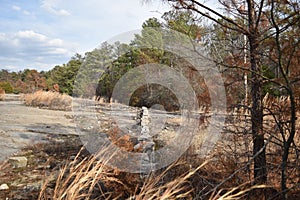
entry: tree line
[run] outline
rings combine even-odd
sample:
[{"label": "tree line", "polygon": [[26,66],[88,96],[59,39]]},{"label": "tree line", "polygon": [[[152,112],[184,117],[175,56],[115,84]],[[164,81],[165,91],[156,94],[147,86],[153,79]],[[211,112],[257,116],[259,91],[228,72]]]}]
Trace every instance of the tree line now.
[{"label": "tree line", "polygon": [[[149,63],[159,63],[173,68],[187,77],[201,105],[210,106],[209,93],[203,79],[190,64],[183,60],[179,60],[178,56],[159,48],[162,43],[161,31],[168,28],[185,34],[192,40],[200,44],[209,54],[216,64],[223,77],[227,96],[228,108],[241,107],[249,111],[251,116],[251,129],[248,133],[252,135],[253,148],[252,152],[253,162],[253,184],[266,184],[268,180],[268,159],[266,151],[269,139],[275,137],[275,133],[281,148],[281,187],[283,199],[287,199],[287,192],[293,187],[288,180],[290,151],[296,151],[298,156],[299,148],[295,143],[295,136],[297,132],[297,117],[300,93],[300,72],[299,67],[300,59],[300,6],[298,1],[257,0],[220,0],[218,5],[223,8],[223,13],[195,0],[166,0],[173,6],[173,10],[164,13],[161,20],[152,17],[143,23],[141,33],[136,35],[129,45],[117,42],[113,44],[105,42],[98,47],[82,56],[77,54],[67,63],[45,72],[38,72],[34,70],[25,70],[18,72],[9,72],[3,69],[0,73],[0,86],[8,92],[32,92],[40,89],[49,90],[54,90],[71,95],[75,94],[83,97],[99,96],[110,99],[115,86],[122,76],[135,67]],[[167,88],[157,84],[150,84],[139,87],[131,97],[130,104],[134,106],[161,104],[168,110],[176,110],[179,106],[175,95]],[[263,99],[267,95],[273,98],[286,97],[290,100],[283,106],[275,105],[268,107],[264,104]],[[265,118],[270,116],[273,118],[276,124],[276,131],[267,135],[264,127]],[[100,74],[100,78],[93,82],[89,80],[93,74]],[[76,76],[81,76],[79,80],[86,80],[74,87]],[[104,67],[95,69],[96,65],[102,65]],[[78,74],[80,68],[87,69]]]},{"label": "tree line", "polygon": [[82,57],[77,53],[67,64],[59,65],[56,66],[52,69],[48,71],[38,71],[35,69],[26,69],[16,72],[12,72],[3,68],[0,72],[0,87],[7,93],[13,93],[17,94],[22,93],[32,93],[39,90],[51,91],[55,91],[67,94],[72,95],[73,86],[74,82],[77,72],[81,65],[82,61]]}]

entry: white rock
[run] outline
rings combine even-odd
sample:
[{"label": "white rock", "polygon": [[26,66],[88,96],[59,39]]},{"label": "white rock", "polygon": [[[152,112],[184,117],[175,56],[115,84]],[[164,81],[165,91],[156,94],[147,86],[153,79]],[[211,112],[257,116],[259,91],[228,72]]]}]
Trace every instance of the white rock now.
[{"label": "white rock", "polygon": [[150,137],[152,136],[149,135],[150,129],[149,131],[149,127],[145,126],[143,127],[142,128],[141,133],[142,135],[146,135]]},{"label": "white rock", "polygon": [[0,190],[8,190],[9,188],[7,184],[4,184],[0,185]]},{"label": "white rock", "polygon": [[141,124],[141,126],[145,126],[149,125],[150,121],[149,119],[142,119]]},{"label": "white rock", "polygon": [[148,108],[146,107],[142,107],[143,112],[143,116],[148,116],[149,115]]},{"label": "white rock", "polygon": [[13,165],[14,168],[19,168],[26,167],[27,165],[27,158],[25,157],[11,157],[7,160]]},{"label": "white rock", "polygon": [[142,144],[140,143],[139,143],[135,145],[134,148],[135,151],[141,148]]},{"label": "white rock", "polygon": [[144,146],[144,150],[147,150],[145,151],[149,150],[153,151],[155,144],[154,142],[150,141],[151,142],[147,142]]}]

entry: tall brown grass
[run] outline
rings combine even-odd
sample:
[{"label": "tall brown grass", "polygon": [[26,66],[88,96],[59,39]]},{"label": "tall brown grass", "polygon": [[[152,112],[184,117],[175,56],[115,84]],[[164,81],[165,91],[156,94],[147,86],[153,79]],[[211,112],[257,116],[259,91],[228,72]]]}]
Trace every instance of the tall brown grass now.
[{"label": "tall brown grass", "polygon": [[[139,192],[130,197],[132,199],[141,200],[150,199],[148,200],[163,199],[192,199],[192,194],[193,189],[189,183],[190,182],[190,178],[206,164],[206,162],[200,165],[195,169],[191,169],[187,171],[177,174],[171,171],[175,168],[181,167],[186,163],[178,161],[158,173],[154,173],[150,174],[148,178],[144,182]],[[174,177],[170,178],[170,174],[174,173]]]},{"label": "tall brown grass", "polygon": [[[185,172],[175,179],[164,182],[163,180],[171,169],[182,164],[183,163],[175,163],[164,170],[159,174],[151,174],[144,180],[141,179],[139,174],[131,174],[115,170],[107,166],[108,160],[103,160],[92,155],[82,160],[79,153],[74,160],[62,168],[56,180],[54,190],[50,195],[47,191],[49,184],[47,181],[42,188],[39,198],[40,200],[51,199],[64,199],[68,200],[81,199],[133,199],[140,200],[145,199],[149,200],[154,199],[175,199],[188,197],[192,189],[187,187],[188,179],[197,171],[201,168],[204,164],[193,170]],[[124,179],[131,179],[131,181],[135,183],[135,187],[128,187],[129,183]],[[103,156],[103,149],[101,153]]]},{"label": "tall brown grass", "polygon": [[[112,169],[105,164],[109,161],[98,159],[94,156],[82,159],[78,155],[75,160],[68,164],[61,170],[55,183],[54,189],[52,193],[47,192],[49,188],[49,183],[44,185],[40,195],[40,199],[133,199],[137,200],[160,199],[208,199],[213,200],[236,199],[254,199],[258,200],[263,199],[262,192],[266,192],[269,199],[280,199],[280,154],[280,144],[276,144],[275,139],[280,138],[279,133],[274,130],[274,123],[271,119],[265,120],[264,128],[266,132],[266,136],[273,134],[267,147],[268,156],[269,178],[268,186],[252,186],[253,172],[252,146],[249,119],[248,113],[232,113],[226,128],[222,134],[224,137],[215,147],[211,153],[209,162],[204,161],[205,159],[193,155],[197,154],[194,146],[188,150],[185,156],[185,162],[175,162],[170,166],[152,173],[145,178],[141,178],[139,174],[131,174]],[[290,192],[290,199],[300,199],[294,196],[299,195],[299,166],[298,149],[294,147],[291,153],[289,186],[295,190]],[[120,143],[116,142],[114,143],[119,146],[129,139],[123,138]],[[130,151],[131,147],[125,142],[125,150]],[[299,140],[295,137],[295,146],[299,146]],[[113,140],[115,131],[111,131],[114,133],[109,133]],[[298,184],[298,188],[294,187]]]},{"label": "tall brown grass", "polygon": [[[195,199],[197,196],[196,187],[202,186],[191,182],[209,161],[204,162],[195,168],[188,166],[185,161],[178,161],[165,168],[149,174],[145,176],[138,174],[132,174],[124,172],[120,172],[107,166],[109,160],[104,160],[93,155],[84,158],[78,153],[74,160],[63,167],[60,171],[54,184],[53,190],[49,190],[51,183],[46,181],[42,188],[39,196],[39,200],[46,200],[51,199],[58,200],[97,199],[117,199],[140,200],[161,200],[184,199]],[[266,186],[256,186],[245,188],[245,183],[240,187],[235,187],[231,189],[215,191],[211,192],[208,198],[204,197],[200,197],[200,199],[220,200],[241,199],[251,190],[264,188]],[[135,187],[130,187],[131,183]],[[104,153],[102,149],[101,156]],[[205,190],[205,187],[201,189]]]},{"label": "tall brown grass", "polygon": [[49,183],[47,181],[42,188],[39,199],[72,199],[90,199],[94,191],[98,188],[100,189],[98,193],[99,197],[106,197],[107,194],[102,190],[100,185],[103,180],[115,181],[112,177],[113,174],[105,167],[105,163],[103,163],[94,156],[87,157],[81,160],[79,152],[74,160],[68,164],[65,165],[60,171],[56,180],[54,190],[52,194],[47,193],[47,188]]},{"label": "tall brown grass", "polygon": [[72,97],[69,97],[71,96],[65,94],[61,94],[57,92],[47,91],[37,91],[37,92],[30,94],[25,94],[21,97],[24,101],[25,105],[30,106],[31,106],[50,109],[55,110],[71,110],[72,101]]}]

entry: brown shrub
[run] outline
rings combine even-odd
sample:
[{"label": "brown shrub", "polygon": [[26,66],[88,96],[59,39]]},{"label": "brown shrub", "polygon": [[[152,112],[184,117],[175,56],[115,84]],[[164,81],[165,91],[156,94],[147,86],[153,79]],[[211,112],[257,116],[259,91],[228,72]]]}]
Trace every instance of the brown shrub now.
[{"label": "brown shrub", "polygon": [[60,87],[59,86],[58,84],[54,84],[53,86],[53,90],[57,92],[59,92]]},{"label": "brown shrub", "polygon": [[[95,199],[95,197],[98,199],[135,199],[140,200],[147,199],[191,199],[192,188],[189,187],[189,179],[205,164],[203,164],[192,170],[185,170],[180,173],[176,173],[180,168],[188,166],[181,162],[177,162],[164,169],[149,175],[142,179],[139,174],[132,174],[124,172],[115,172],[117,171],[106,166],[108,160],[103,160],[102,157],[96,157],[92,155],[81,159],[80,152],[73,161],[67,164],[61,169],[56,181],[54,189],[51,194],[47,193],[49,185],[45,183],[41,191],[39,199]],[[102,150],[100,154],[103,154],[105,150]]]},{"label": "brown shrub", "polygon": [[22,97],[24,101],[25,105],[37,107],[50,109],[55,110],[71,110],[72,99],[73,98],[68,95],[64,94],[57,93],[59,92],[45,91],[37,91],[37,92],[30,94],[26,94]]},{"label": "brown shrub", "polygon": [[3,101],[5,98],[5,90],[1,88],[0,89],[0,101]]}]

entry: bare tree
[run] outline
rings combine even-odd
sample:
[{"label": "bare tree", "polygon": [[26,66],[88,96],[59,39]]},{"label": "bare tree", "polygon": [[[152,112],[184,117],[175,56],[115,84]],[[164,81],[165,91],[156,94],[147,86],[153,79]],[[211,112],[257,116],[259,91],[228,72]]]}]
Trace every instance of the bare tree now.
[{"label": "bare tree", "polygon": [[235,14],[238,14],[248,22],[246,24],[244,20],[239,21],[234,17],[227,16],[207,6],[199,1],[193,0],[167,0],[170,2],[178,9],[186,9],[191,10],[213,21],[221,26],[247,36],[249,45],[249,49],[250,69],[248,69],[251,73],[251,95],[252,99],[251,118],[253,142],[254,168],[254,176],[256,184],[263,184],[267,182],[265,147],[264,139],[263,126],[262,83],[260,60],[260,39],[261,41],[260,26],[262,16],[264,1],[257,2],[253,0],[248,0],[245,2],[246,8],[242,9],[240,8],[244,6],[244,2],[231,0],[232,1],[219,1],[228,10],[236,10]]},{"label": "bare tree", "polygon": [[[253,144],[254,174],[254,184],[261,184],[267,183],[267,175],[265,133],[263,129],[263,111],[264,107],[263,103],[264,89],[265,84],[270,82],[278,88],[282,88],[286,91],[284,94],[288,95],[290,100],[290,108],[288,126],[288,135],[282,132],[283,143],[282,164],[282,175],[281,179],[282,191],[287,191],[286,182],[286,168],[290,149],[295,135],[296,117],[295,86],[292,85],[297,83],[297,78],[292,79],[291,72],[295,58],[299,53],[299,31],[292,31],[299,23],[299,2],[295,1],[259,0],[220,0],[218,1],[225,11],[223,15],[218,9],[208,7],[207,4],[199,0],[166,0],[177,9],[191,10],[195,13],[205,17],[224,29],[243,35],[247,38],[247,45],[249,65],[241,65],[232,63],[232,66],[222,64],[228,67],[241,69],[250,74],[251,104],[251,129]],[[262,66],[266,65],[266,57],[270,58],[271,56],[277,72],[277,79],[271,79],[265,76]],[[266,45],[270,45],[270,40],[273,46],[269,46],[268,52],[265,51]],[[280,126],[278,130],[283,130]],[[287,40],[292,41],[288,44]],[[291,33],[287,34],[288,30]]]},{"label": "bare tree", "polygon": [[299,63],[297,62],[300,50],[299,46],[300,42],[299,28],[300,10],[298,1],[286,1],[283,3],[275,1],[270,1],[270,22],[274,28],[274,47],[270,56],[274,54],[272,61],[275,63],[276,68],[278,71],[276,83],[285,91],[288,97],[288,112],[286,113],[288,120],[276,120],[278,126],[281,133],[283,150],[281,168],[281,187],[283,199],[287,199],[287,173],[286,173],[290,150],[291,146],[293,145],[296,132],[296,97],[295,86],[299,81],[299,73],[297,68]]}]

